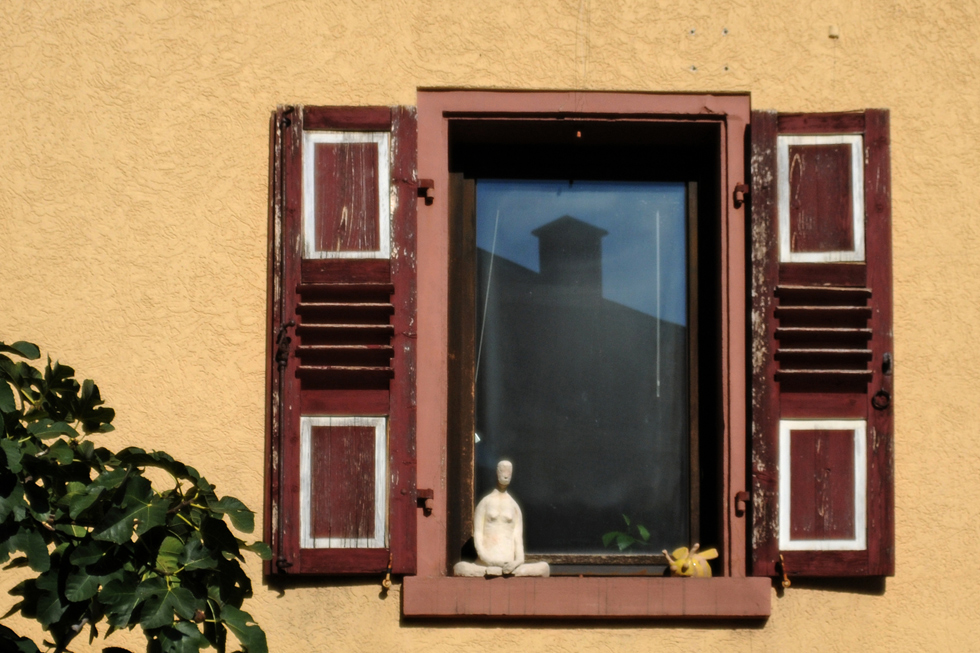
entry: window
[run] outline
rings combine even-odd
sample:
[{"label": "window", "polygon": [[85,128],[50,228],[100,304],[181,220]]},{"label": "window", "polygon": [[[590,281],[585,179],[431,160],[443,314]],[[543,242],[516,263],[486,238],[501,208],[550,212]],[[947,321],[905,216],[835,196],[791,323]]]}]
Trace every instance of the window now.
[{"label": "window", "polygon": [[[452,459],[461,461],[449,476],[449,487],[457,493],[456,554],[466,557],[474,502],[494,487],[496,461],[507,458],[517,466],[512,492],[522,501],[526,556],[550,562],[552,574],[662,573],[666,561],[661,551],[697,541],[718,541],[720,515],[716,465],[722,454],[717,425],[719,334],[718,199],[721,124],[717,119],[695,123],[665,117],[658,120],[450,120],[449,127],[451,253],[450,322],[453,386],[461,390],[450,406],[448,435]],[[650,538],[623,550],[604,544],[604,534],[641,528]]]},{"label": "window", "polygon": [[[419,208],[420,355],[427,350],[432,367],[419,367],[418,476],[421,487],[447,487],[432,517],[419,519],[419,575],[405,578],[403,595],[405,615],[504,614],[531,616],[604,616],[701,615],[758,616],[769,614],[769,580],[746,577],[746,519],[731,499],[746,487],[746,288],[745,211],[730,204],[730,190],[744,181],[744,138],[749,116],[748,96],[665,96],[624,94],[433,92],[419,92],[419,175],[435,182],[434,203]],[[471,386],[460,377],[476,363],[459,361],[459,356],[476,355],[477,286],[469,285],[473,309],[462,313],[452,298],[461,295],[459,243],[479,244],[479,233],[462,238],[455,230],[478,221],[454,221],[451,216],[479,208],[481,183],[504,178],[519,181],[569,181],[684,184],[685,208],[692,193],[698,199],[696,246],[698,261],[696,282],[688,275],[697,310],[712,316],[698,319],[698,362],[685,368],[698,371],[697,400],[713,407],[693,414],[715,420],[711,425],[698,424],[699,448],[709,449],[712,456],[699,462],[700,476],[715,487],[699,487],[701,539],[717,546],[722,555],[715,580],[681,585],[686,580],[645,575],[614,575],[487,581],[449,577],[448,570],[459,554],[473,497],[466,497],[465,468],[474,439],[453,435],[480,431],[459,422],[480,417]],[[579,133],[603,156],[596,165],[553,154],[556,140]],[[515,485],[522,474],[521,460],[515,460]],[[467,177],[475,194],[467,205]],[[689,182],[697,182],[697,193],[688,192]],[[510,125],[510,141],[500,129]],[[504,174],[507,164],[521,170]],[[691,515],[689,503],[681,515]]]},{"label": "window", "polygon": [[[405,616],[507,615],[540,617],[767,616],[771,577],[893,574],[891,302],[888,113],[878,110],[847,114],[749,113],[749,96],[419,91],[418,127],[414,108],[281,107],[273,116],[270,179],[269,407],[266,536],[275,551],[270,574],[402,574]],[[528,552],[551,561],[565,577],[491,580],[451,577],[451,567],[463,554],[475,497],[483,491],[480,469],[506,455],[515,457],[515,495],[528,506]],[[720,549],[714,578],[700,581],[657,576],[657,553],[609,552],[598,545],[621,509],[655,525],[656,547],[688,538]],[[578,509],[587,492],[554,484],[593,472],[576,457],[597,468],[595,507]],[[653,489],[644,474],[662,476],[666,488],[650,506],[634,498]],[[627,459],[645,473],[609,478]],[[574,533],[562,523],[584,513],[582,532]],[[600,443],[618,436],[620,445],[602,452]],[[639,368],[628,360],[630,350],[647,363]]]}]

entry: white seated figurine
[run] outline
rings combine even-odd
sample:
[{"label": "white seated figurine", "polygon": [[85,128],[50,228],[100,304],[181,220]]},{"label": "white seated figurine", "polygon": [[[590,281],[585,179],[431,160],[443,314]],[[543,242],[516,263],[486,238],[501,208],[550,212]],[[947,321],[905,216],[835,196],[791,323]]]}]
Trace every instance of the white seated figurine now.
[{"label": "white seated figurine", "polygon": [[459,562],[454,567],[455,576],[477,577],[490,576],[524,576],[547,577],[551,574],[548,562],[525,563],[523,537],[523,517],[517,502],[506,492],[512,478],[513,466],[510,461],[502,460],[497,465],[497,488],[479,502],[474,513],[474,527],[473,538],[478,557],[476,562]]}]

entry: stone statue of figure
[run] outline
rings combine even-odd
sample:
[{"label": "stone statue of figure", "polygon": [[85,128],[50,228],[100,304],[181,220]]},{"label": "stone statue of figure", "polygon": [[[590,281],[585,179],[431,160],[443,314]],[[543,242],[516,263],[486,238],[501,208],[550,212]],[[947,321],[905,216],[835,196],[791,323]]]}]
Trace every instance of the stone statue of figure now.
[{"label": "stone statue of figure", "polygon": [[524,554],[522,513],[517,503],[507,492],[514,468],[510,461],[502,460],[497,464],[497,488],[479,502],[474,513],[473,539],[478,556],[477,562],[458,562],[454,568],[454,575],[472,577],[509,575],[547,577],[551,574],[548,562],[526,563]]}]

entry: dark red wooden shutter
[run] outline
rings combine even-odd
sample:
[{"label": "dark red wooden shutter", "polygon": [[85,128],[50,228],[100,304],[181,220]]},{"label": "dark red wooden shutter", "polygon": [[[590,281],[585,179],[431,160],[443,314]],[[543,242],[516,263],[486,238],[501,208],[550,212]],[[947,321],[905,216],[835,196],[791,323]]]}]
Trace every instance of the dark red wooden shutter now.
[{"label": "dark red wooden shutter", "polygon": [[270,192],[269,386],[266,536],[274,551],[270,572],[292,574],[343,574],[416,573],[415,407],[416,181],[417,132],[414,108],[280,107],[273,116]]},{"label": "dark red wooden shutter", "polygon": [[889,121],[885,109],[856,113],[824,114],[784,114],[753,112],[751,128],[752,346],[752,563],[754,575],[843,576],[890,575],[894,574],[892,310]]}]

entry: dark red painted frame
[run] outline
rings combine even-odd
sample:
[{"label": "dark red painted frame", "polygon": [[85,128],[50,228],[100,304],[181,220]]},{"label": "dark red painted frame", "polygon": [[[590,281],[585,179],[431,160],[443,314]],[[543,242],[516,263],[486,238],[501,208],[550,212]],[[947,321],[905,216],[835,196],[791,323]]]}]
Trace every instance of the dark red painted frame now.
[{"label": "dark red painted frame", "polygon": [[768,617],[771,587],[768,578],[746,578],[746,519],[734,497],[746,488],[747,417],[746,330],[746,235],[743,209],[723,199],[720,219],[724,329],[721,364],[723,368],[722,407],[726,432],[723,462],[724,539],[719,547],[724,557],[724,577],[711,580],[657,577],[464,579],[449,576],[447,557],[447,447],[449,283],[449,210],[448,127],[450,119],[542,119],[633,120],[682,119],[715,121],[723,127],[719,194],[729,199],[736,186],[745,181],[744,150],[749,114],[748,95],[664,95],[633,93],[419,91],[419,176],[433,180],[433,202],[419,205],[419,349],[425,352],[426,365],[418,370],[418,477],[420,486],[436,488],[431,515],[419,518],[419,575],[404,578],[403,609],[405,616],[620,617]]}]

